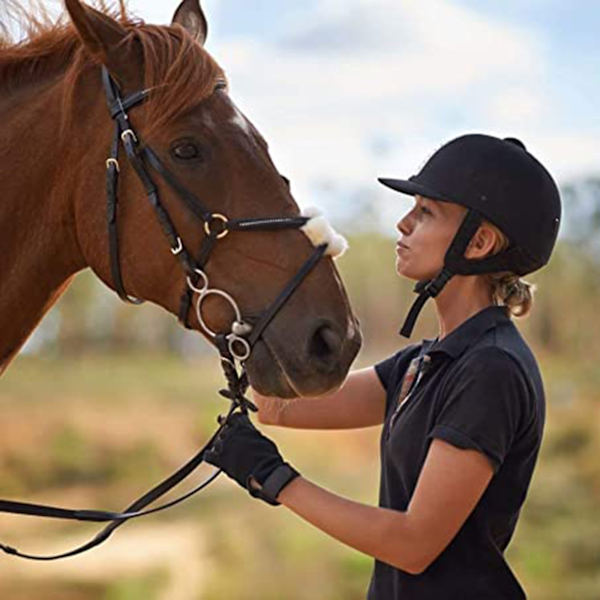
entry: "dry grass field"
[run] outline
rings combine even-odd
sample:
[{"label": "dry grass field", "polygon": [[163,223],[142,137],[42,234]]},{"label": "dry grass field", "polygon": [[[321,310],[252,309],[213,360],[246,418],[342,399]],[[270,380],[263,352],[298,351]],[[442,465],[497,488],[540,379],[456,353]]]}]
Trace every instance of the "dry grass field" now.
[{"label": "dry grass field", "polygon": [[[3,428],[0,443],[2,471],[1,497],[117,510],[192,455],[214,427],[216,416],[226,404],[214,392],[220,382],[215,358],[210,355],[190,364],[169,356],[140,354],[115,357],[87,356],[66,360],[21,356],[2,379],[0,395]],[[58,563],[30,563],[3,556],[0,597],[12,600],[127,600],[308,599],[351,600],[364,598],[372,560],[338,544],[282,508],[274,509],[254,500],[222,476],[209,490],[173,510],[124,525],[109,542],[88,554]],[[596,369],[581,364],[577,373],[549,357],[543,361],[549,396],[549,420],[544,448],[524,512],[507,556],[533,600],[597,600],[600,595],[600,398],[595,383]],[[362,502],[376,503],[378,476],[378,428],[349,432],[295,432],[267,428],[287,458],[311,480]],[[0,540],[34,553],[60,551],[81,542],[97,529],[92,525],[3,516],[0,520]]]}]

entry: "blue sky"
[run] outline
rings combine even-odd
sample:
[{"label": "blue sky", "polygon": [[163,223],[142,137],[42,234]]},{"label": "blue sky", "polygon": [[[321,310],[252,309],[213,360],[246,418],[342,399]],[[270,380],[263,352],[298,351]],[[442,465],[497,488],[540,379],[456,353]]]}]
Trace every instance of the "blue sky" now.
[{"label": "blue sky", "polygon": [[[384,223],[398,214],[397,204],[390,207],[390,193],[374,182],[379,175],[402,177],[412,175],[434,150],[453,136],[472,131],[519,137],[562,183],[598,170],[600,155],[600,119],[597,106],[600,93],[600,46],[596,40],[600,25],[600,2],[588,0],[368,0],[301,0],[289,3],[279,0],[204,0],[203,5],[210,25],[207,47],[229,74],[232,98],[268,139],[276,165],[291,179],[299,204],[322,204],[339,214],[347,212],[352,199],[367,198]],[[153,0],[130,0],[132,9],[146,21],[168,23],[177,3]]]}]

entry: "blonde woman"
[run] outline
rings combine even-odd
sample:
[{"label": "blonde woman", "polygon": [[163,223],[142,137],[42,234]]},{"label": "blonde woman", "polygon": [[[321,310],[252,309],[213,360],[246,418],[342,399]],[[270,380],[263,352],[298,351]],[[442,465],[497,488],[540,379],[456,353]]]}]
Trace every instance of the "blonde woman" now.
[{"label": "blonde woman", "polygon": [[552,177],[519,140],[474,134],[452,140],[435,153],[417,175],[407,180],[381,179],[383,185],[415,197],[415,206],[398,222],[397,274],[416,281],[417,298],[401,330],[408,337],[427,298],[434,298],[439,325],[439,337],[410,345],[375,366],[352,372],[339,390],[325,397],[284,400],[254,394],[260,422],[286,427],[314,429],[355,428],[382,424],[380,506],[367,506],[336,495],[308,481],[283,460],[274,444],[257,431],[245,414],[236,414],[206,457],[257,497],[273,504],[281,504],[340,541],[376,559],[367,598],[371,600],[513,600],[527,597],[504,557],[526,496],[542,439],[545,413],[544,388],[535,358],[512,322],[512,316],[523,316],[531,310],[533,289],[521,277],[542,267],[549,259],[557,237],[561,210],[559,194]]}]

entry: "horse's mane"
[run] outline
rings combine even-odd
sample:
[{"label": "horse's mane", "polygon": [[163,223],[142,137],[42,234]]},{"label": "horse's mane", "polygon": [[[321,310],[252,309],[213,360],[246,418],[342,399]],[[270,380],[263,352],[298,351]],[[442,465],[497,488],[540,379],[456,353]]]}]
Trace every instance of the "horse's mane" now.
[{"label": "horse's mane", "polygon": [[[118,20],[132,38],[139,42],[145,59],[144,87],[153,91],[151,95],[152,101],[146,105],[146,117],[155,127],[184,112],[213,92],[216,81],[225,78],[222,70],[207,52],[180,26],[153,26],[131,16],[121,0],[118,9],[108,9],[102,0],[98,0],[94,7]],[[64,14],[53,20],[38,0],[30,0],[34,10],[28,11],[15,0],[2,0],[0,28],[0,89],[8,89],[62,70],[72,88],[82,71],[94,61],[85,51],[75,29]],[[16,41],[9,31],[10,22],[26,34],[22,39]]]}]

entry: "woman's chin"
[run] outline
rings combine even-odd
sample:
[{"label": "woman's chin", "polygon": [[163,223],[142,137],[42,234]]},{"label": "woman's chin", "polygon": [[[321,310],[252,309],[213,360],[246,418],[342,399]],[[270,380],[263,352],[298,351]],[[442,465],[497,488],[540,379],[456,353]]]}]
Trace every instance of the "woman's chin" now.
[{"label": "woman's chin", "polygon": [[396,263],[396,271],[399,276],[408,279],[412,280],[417,281],[421,279],[418,274],[415,274],[414,270],[409,268],[404,262],[397,258]]},{"label": "woman's chin", "polygon": [[412,268],[399,258],[396,258],[396,271],[399,276],[416,282],[420,281],[429,280],[435,278],[441,269],[434,271],[429,270],[425,271]]}]

